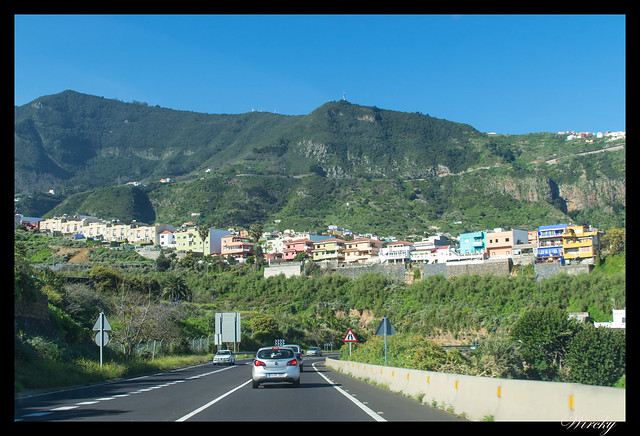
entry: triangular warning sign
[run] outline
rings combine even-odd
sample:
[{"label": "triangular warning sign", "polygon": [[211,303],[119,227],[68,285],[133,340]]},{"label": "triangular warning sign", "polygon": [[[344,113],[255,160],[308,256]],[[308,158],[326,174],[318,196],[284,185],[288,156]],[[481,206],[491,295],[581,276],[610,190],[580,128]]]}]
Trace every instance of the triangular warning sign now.
[{"label": "triangular warning sign", "polygon": [[358,341],[355,335],[352,331],[353,330],[349,329],[343,340],[343,342],[358,342]]}]

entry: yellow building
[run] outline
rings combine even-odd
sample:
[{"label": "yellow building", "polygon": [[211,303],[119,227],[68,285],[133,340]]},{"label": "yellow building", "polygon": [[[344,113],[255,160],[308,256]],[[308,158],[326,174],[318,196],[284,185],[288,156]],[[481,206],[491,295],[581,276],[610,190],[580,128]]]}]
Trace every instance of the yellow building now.
[{"label": "yellow building", "polygon": [[205,247],[197,229],[195,228],[188,228],[183,230],[175,232],[176,251],[181,252],[192,252],[203,253]]},{"label": "yellow building", "polygon": [[332,261],[343,262],[344,260],[345,241],[337,238],[330,238],[314,243],[313,258],[314,261]]},{"label": "yellow building", "polygon": [[566,260],[592,258],[596,256],[599,252],[599,247],[601,232],[600,230],[581,225],[575,226],[567,226],[562,235],[564,258]]}]

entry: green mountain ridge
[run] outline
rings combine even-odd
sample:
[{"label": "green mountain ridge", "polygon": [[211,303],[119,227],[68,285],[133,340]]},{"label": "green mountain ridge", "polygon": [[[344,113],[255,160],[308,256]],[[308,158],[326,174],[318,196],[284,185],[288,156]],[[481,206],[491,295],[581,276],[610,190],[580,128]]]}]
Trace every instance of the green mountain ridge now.
[{"label": "green mountain ridge", "polygon": [[[268,227],[322,230],[330,223],[362,232],[403,234],[422,233],[433,227],[454,232],[496,227],[532,228],[539,225],[571,220],[600,227],[624,226],[626,203],[625,144],[614,151],[585,155],[585,151],[611,148],[604,140],[592,143],[569,141],[559,135],[546,133],[513,136],[484,134],[467,125],[415,113],[404,113],[340,101],[326,103],[304,117],[255,112],[240,114],[204,114],[153,107],[138,102],[128,103],[67,91],[15,108],[15,194],[24,199],[16,203],[16,211],[32,217],[79,213],[113,219],[182,224],[196,211],[202,224],[219,227],[247,227],[256,221]],[[145,184],[137,187],[122,184],[134,181]],[[162,178],[172,178],[172,183],[158,183]],[[43,194],[53,188],[55,195]]]}]

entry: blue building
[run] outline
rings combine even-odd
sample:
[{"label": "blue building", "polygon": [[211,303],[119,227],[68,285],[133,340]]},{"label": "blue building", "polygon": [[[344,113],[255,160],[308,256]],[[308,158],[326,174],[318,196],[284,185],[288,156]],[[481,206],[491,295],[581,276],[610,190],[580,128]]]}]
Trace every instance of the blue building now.
[{"label": "blue building", "polygon": [[460,241],[459,254],[476,254],[484,252],[486,245],[486,239],[485,232],[481,231],[477,231],[479,232],[463,233],[459,235]]},{"label": "blue building", "polygon": [[567,224],[555,224],[557,225],[540,226],[538,230],[538,247],[536,256],[538,260],[543,260],[547,261],[562,260],[564,255],[563,244],[563,238],[562,236],[568,226]]}]

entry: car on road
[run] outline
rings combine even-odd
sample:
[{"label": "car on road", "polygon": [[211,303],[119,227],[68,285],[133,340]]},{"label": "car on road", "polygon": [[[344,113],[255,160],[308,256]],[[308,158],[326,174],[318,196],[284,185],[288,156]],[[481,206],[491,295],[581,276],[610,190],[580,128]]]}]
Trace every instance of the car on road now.
[{"label": "car on road", "polygon": [[320,348],[318,347],[310,347],[307,351],[306,355],[309,356],[322,356],[322,352]]},{"label": "car on road", "polygon": [[303,369],[303,357],[302,350],[300,346],[295,344],[286,344],[282,346],[285,347],[293,349],[299,362],[300,370],[302,373]]},{"label": "car on road", "polygon": [[221,364],[234,365],[235,363],[235,357],[231,351],[229,350],[219,350],[214,356],[213,360],[213,364],[216,365]]},{"label": "car on road", "polygon": [[300,365],[293,349],[286,347],[279,347],[265,347],[258,350],[252,366],[252,388],[258,388],[260,384],[286,382],[291,383],[297,388],[300,384]]}]

